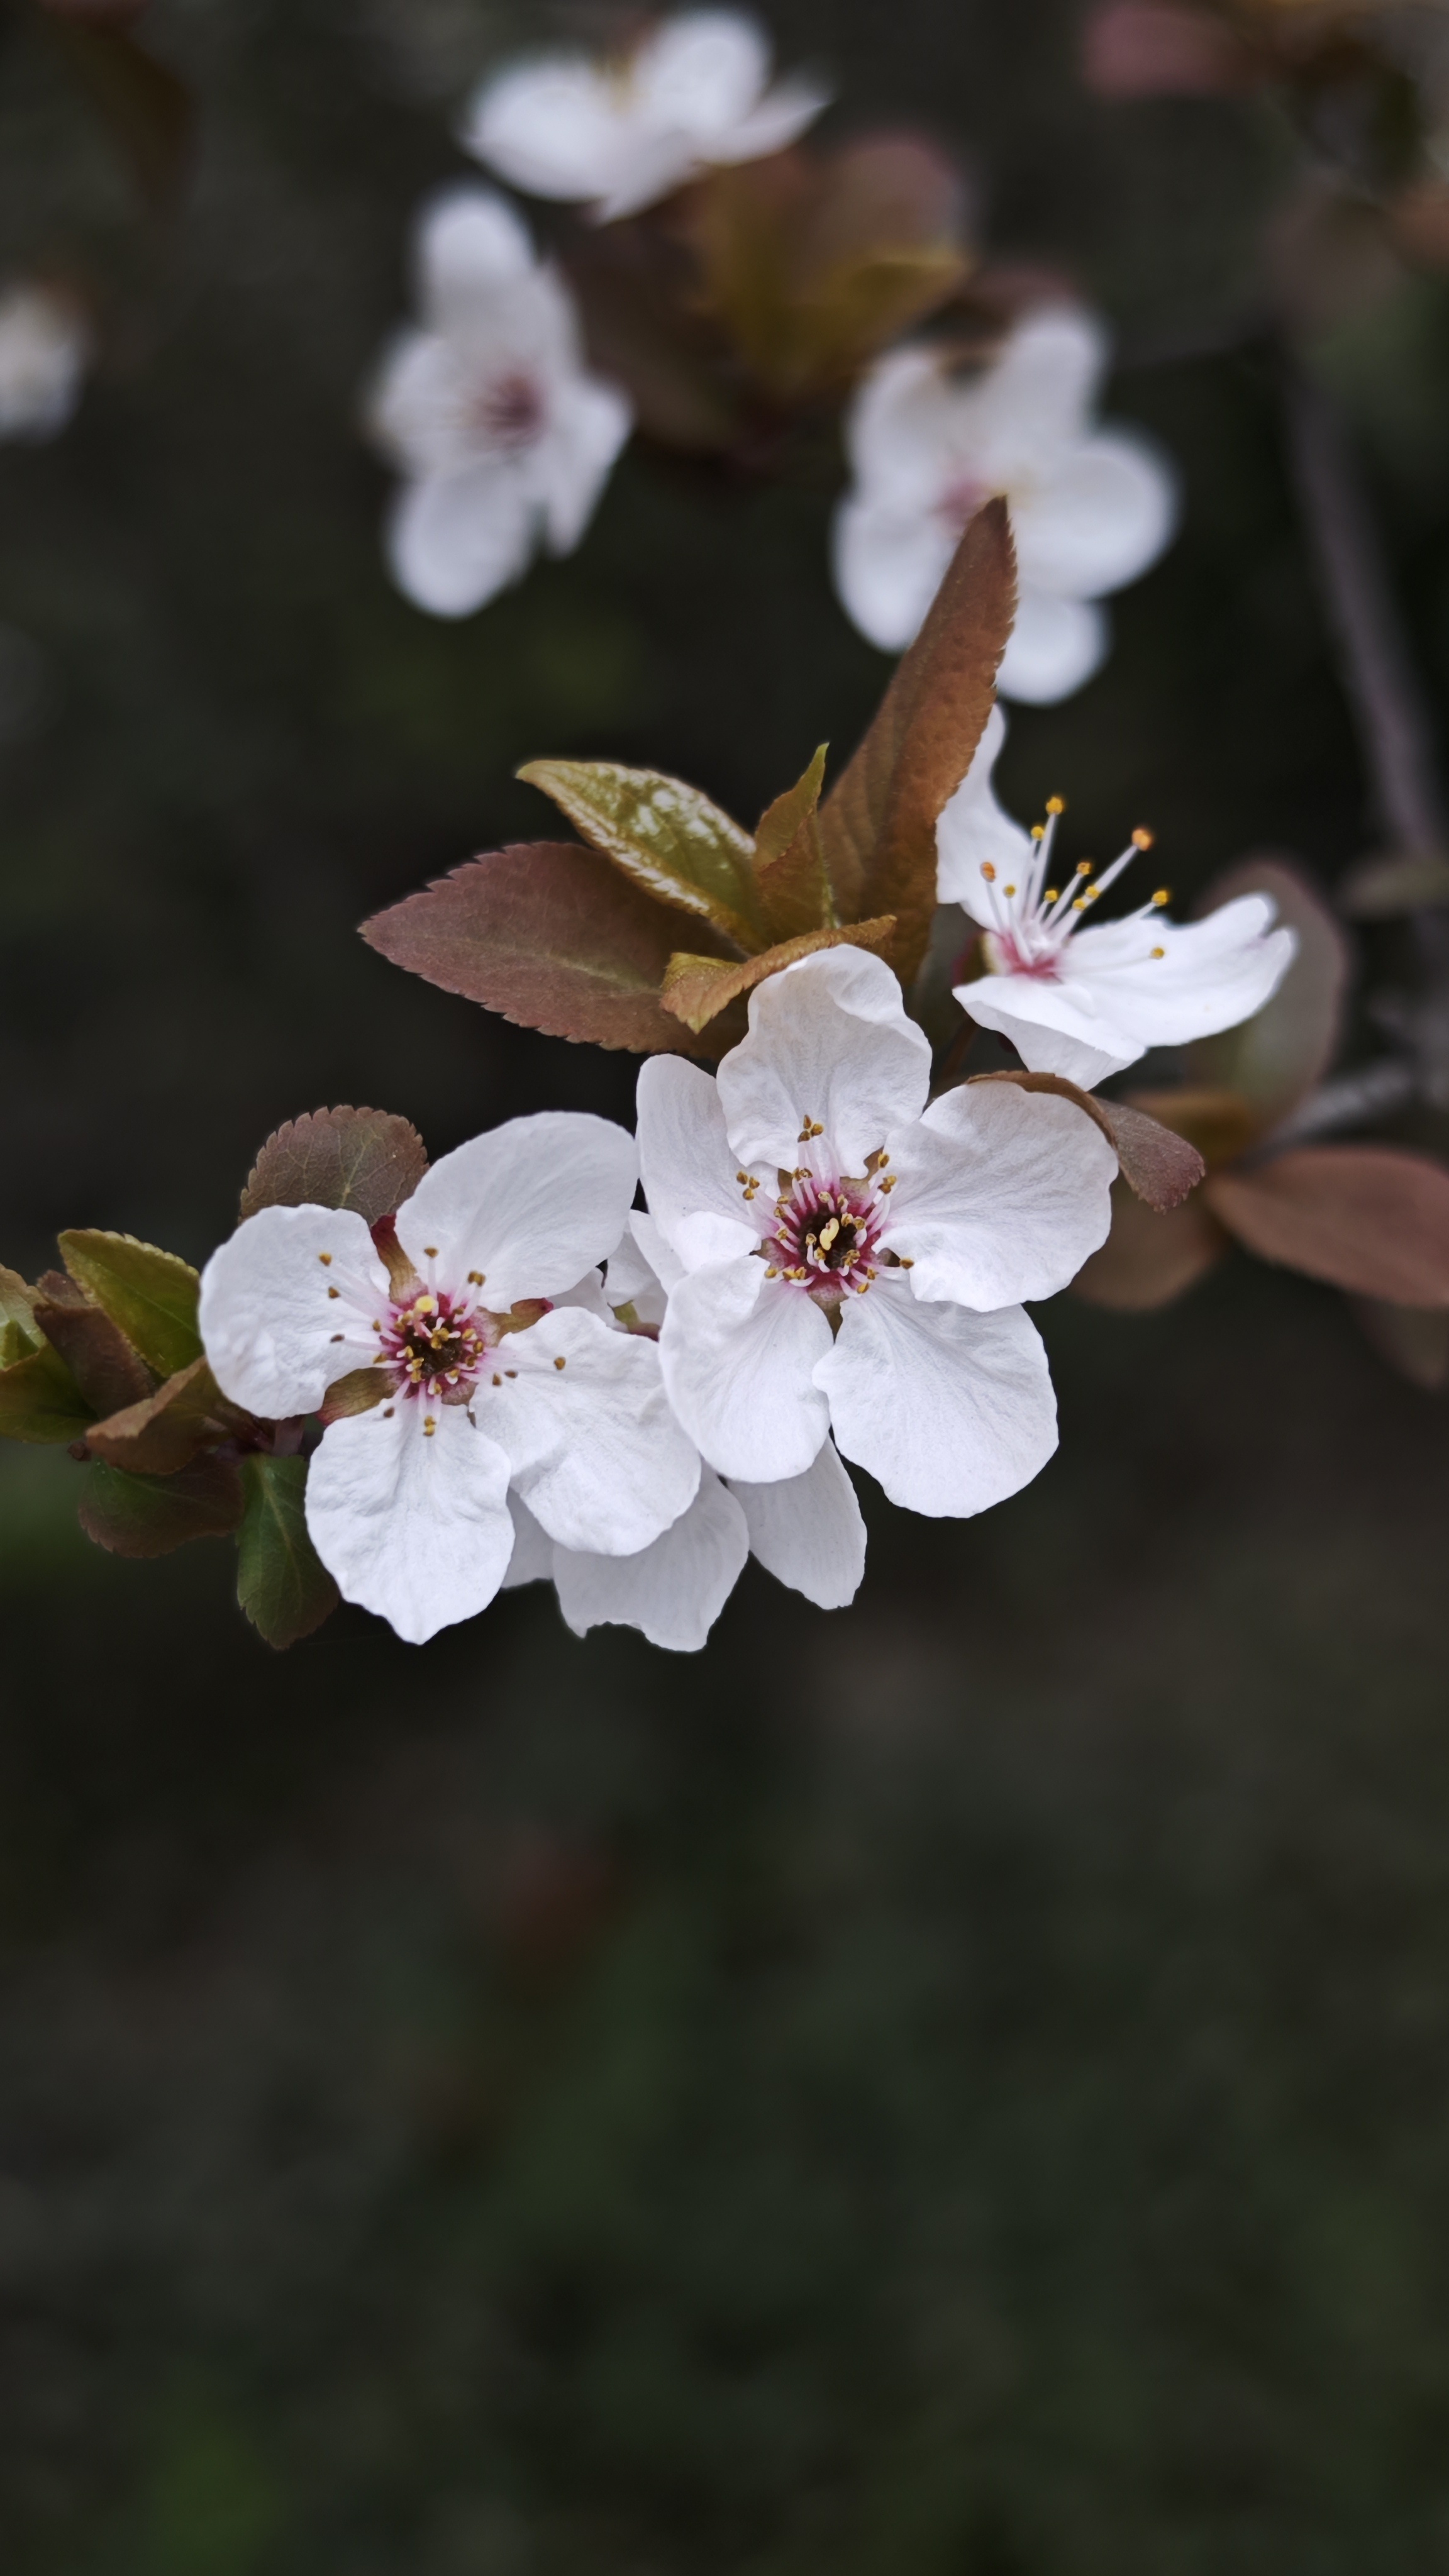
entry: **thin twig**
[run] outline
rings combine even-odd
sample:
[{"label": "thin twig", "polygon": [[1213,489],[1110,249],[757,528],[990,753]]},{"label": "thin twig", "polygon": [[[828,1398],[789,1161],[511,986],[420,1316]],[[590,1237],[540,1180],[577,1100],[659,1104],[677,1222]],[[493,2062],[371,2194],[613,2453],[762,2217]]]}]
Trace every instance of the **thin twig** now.
[{"label": "thin twig", "polygon": [[1377,534],[1336,409],[1322,387],[1286,353],[1282,360],[1283,400],[1297,485],[1370,775],[1380,824],[1400,849],[1415,853],[1449,848],[1444,802],[1435,770],[1428,710],[1411,660]]}]

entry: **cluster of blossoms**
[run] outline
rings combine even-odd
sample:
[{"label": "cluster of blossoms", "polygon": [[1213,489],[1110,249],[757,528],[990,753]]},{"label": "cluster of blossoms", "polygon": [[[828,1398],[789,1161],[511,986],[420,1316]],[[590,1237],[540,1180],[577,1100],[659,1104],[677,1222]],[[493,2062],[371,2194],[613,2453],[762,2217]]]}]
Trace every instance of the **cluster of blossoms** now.
[{"label": "cluster of blossoms", "polygon": [[[909,341],[861,369],[845,426],[852,484],[836,515],[833,570],[844,609],[872,643],[900,653],[916,635],[969,518],[993,494],[1009,500],[1019,560],[1021,609],[999,682],[1006,695],[1043,704],[1070,695],[1100,667],[1110,640],[1100,597],[1138,578],[1170,542],[1176,518],[1175,476],[1140,433],[1094,427],[1093,408],[1108,356],[1103,327],[1079,306],[1057,303],[1025,315],[983,362],[964,372],[950,343]],[[633,423],[628,391],[588,370],[583,319],[557,264],[537,259],[523,223],[494,191],[462,185],[422,210],[414,253],[420,323],[395,338],[366,407],[373,440],[404,478],[387,530],[390,568],[405,596],[435,616],[470,615],[523,575],[540,543],[559,555],[579,544]],[[772,84],[768,42],[753,21],[729,10],[697,10],[663,20],[617,61],[549,54],[511,63],[485,81],[459,127],[462,146],[507,184],[540,198],[585,204],[595,224],[617,224],[702,177],[786,151],[827,105],[827,91],[803,77]],[[758,224],[751,258],[788,266],[789,251]],[[755,290],[768,303],[780,279],[762,273]],[[677,315],[673,339],[688,340],[689,310]]]},{"label": "cluster of blossoms", "polygon": [[[592,1115],[519,1118],[436,1163],[390,1220],[314,1205],[268,1207],[247,1218],[202,1275],[199,1328],[222,1395],[255,1416],[322,1416],[306,1489],[307,1528],[340,1591],[416,1642],[481,1610],[504,1585],[550,1577],[572,1627],[624,1621],[665,1647],[698,1647],[752,1551],[780,1579],[823,1607],[848,1602],[864,1569],[864,1527],[844,1463],[864,1468],[899,1505],[930,1516],[971,1516],[1014,1493],[1042,1468],[1057,1440],[1046,1353],[1023,1305],[1061,1290],[1107,1237],[1116,1155],[1072,1099],[988,1081],[930,1096],[930,1049],[887,965],[858,948],[840,945],[769,976],[752,995],[748,1033],[711,1075],[672,1055],[648,1061],[638,1083],[638,1139]],[[1264,952],[1281,973],[1290,941]]]}]

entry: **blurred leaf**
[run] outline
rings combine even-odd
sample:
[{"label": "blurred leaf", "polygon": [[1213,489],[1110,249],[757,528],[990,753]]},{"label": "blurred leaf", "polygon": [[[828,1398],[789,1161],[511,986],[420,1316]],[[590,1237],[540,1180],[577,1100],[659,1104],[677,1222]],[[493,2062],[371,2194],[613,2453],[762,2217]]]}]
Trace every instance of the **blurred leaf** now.
[{"label": "blurred leaf", "polygon": [[722,962],[681,953],[671,956],[660,997],[663,1007],[697,1034],[731,1002],[771,975],[820,950],[847,943],[878,951],[889,939],[896,925],[889,915],[875,921],[807,932],[742,962]]},{"label": "blurred leaf", "polygon": [[828,155],[808,145],[707,173],[680,200],[675,220],[698,260],[697,303],[719,324],[737,357],[774,400],[791,403],[854,378],[875,352],[950,298],[967,273],[962,180],[955,165],[925,139],[903,135],[867,138]]},{"label": "blurred leaf", "polygon": [[44,1344],[0,1370],[0,1438],[43,1444],[69,1442],[88,1430],[93,1418],[58,1352]]},{"label": "blurred leaf", "polygon": [[516,845],[472,861],[364,924],[362,935],[381,954],[446,991],[458,993],[513,1021],[558,1036],[639,1052],[691,1049],[683,1027],[660,1009],[658,994],[676,936],[671,914],[587,851],[570,844]]},{"label": "blurred leaf", "polygon": [[1337,890],[1342,909],[1354,917],[1364,919],[1386,918],[1421,907],[1449,904],[1449,859],[1437,852],[1404,852],[1373,857],[1353,869]]},{"label": "blurred leaf", "polygon": [[349,1418],[373,1409],[393,1387],[394,1379],[387,1370],[374,1363],[355,1369],[333,1382],[326,1391],[318,1416],[325,1426],[337,1420]]},{"label": "blurred leaf", "polygon": [[822,744],[797,785],[774,800],[760,820],[755,838],[757,884],[764,915],[777,941],[831,924],[830,897],[816,815],[824,776],[827,748]]},{"label": "blurred leaf", "polygon": [[337,1585],[318,1559],[307,1530],[304,1505],[307,1463],[303,1458],[250,1457],[244,1463],[245,1507],[240,1533],[237,1593],[240,1606],[266,1642],[278,1649],[286,1648],[319,1627],[339,1603]]},{"label": "blurred leaf", "polygon": [[1439,1392],[1449,1385],[1449,1308],[1427,1309],[1394,1304],[1378,1298],[1356,1297],[1351,1300],[1353,1310],[1372,1348],[1400,1375],[1426,1392]]},{"label": "blurred leaf", "polygon": [[370,1225],[395,1212],[415,1190],[429,1166],[421,1138],[405,1118],[376,1110],[346,1106],[309,1113],[283,1125],[264,1143],[243,1192],[239,1212],[243,1220],[267,1206],[319,1205],[358,1212]]},{"label": "blurred leaf", "polygon": [[749,835],[697,789],[664,774],[607,763],[544,760],[525,764],[516,774],[548,795],[591,845],[602,852],[634,884],[658,900],[703,919],[746,950],[757,948],[765,937],[753,880],[754,845]]},{"label": "blurred leaf", "polygon": [[1437,176],[1416,181],[1396,193],[1386,209],[1392,239],[1402,255],[1413,262],[1433,268],[1449,267],[1449,183]]},{"label": "blurred leaf", "polygon": [[1226,1090],[1200,1089],[1184,1085],[1179,1089],[1131,1093],[1122,1105],[1141,1112],[1188,1141],[1197,1149],[1208,1169],[1237,1161],[1248,1149],[1258,1133],[1258,1122],[1249,1103],[1238,1093]]},{"label": "blurred leaf", "polygon": [[566,249],[566,266],[581,305],[588,351],[593,367],[627,387],[640,432],[687,453],[714,453],[736,447],[745,431],[738,371],[724,367],[716,330],[696,308],[687,254],[659,225],[620,222],[576,232]]},{"label": "blurred leaf", "polygon": [[[17,1274],[0,1265],[0,1325],[26,1349],[35,1350],[43,1345],[44,1337],[35,1320],[34,1310],[39,1292],[30,1286]],[[22,1355],[19,1348],[11,1354],[17,1358]]]},{"label": "blurred leaf", "polygon": [[1091,1256],[1072,1283],[1073,1293],[1091,1303],[1125,1312],[1147,1311],[1171,1303],[1220,1259],[1229,1247],[1229,1240],[1197,1197],[1161,1214],[1148,1206],[1120,1179],[1112,1185],[1112,1230],[1105,1244]]},{"label": "blurred leaf", "polygon": [[185,1368],[203,1352],[197,1324],[198,1273],[178,1257],[124,1235],[92,1230],[74,1230],[63,1233],[58,1240],[68,1271],[115,1322],[144,1360],[164,1379]]},{"label": "blurred leaf", "polygon": [[1397,1148],[1368,1145],[1335,1145],[1292,1150],[1252,1171],[1212,1175],[1204,1189],[1215,1216],[1255,1254],[1352,1291],[1407,1306],[1449,1307],[1449,1172],[1426,1158]]},{"label": "blurred leaf", "polygon": [[1088,13],[1082,33],[1082,72],[1087,87],[1101,96],[1120,99],[1171,96],[1231,95],[1249,85],[1264,67],[1227,20],[1203,7],[1175,4],[1175,0],[1106,0]]},{"label": "blurred leaf", "polygon": [[78,1517],[87,1536],[110,1552],[133,1558],[157,1557],[196,1539],[226,1535],[237,1528],[243,1514],[243,1486],[237,1466],[213,1456],[196,1459],[171,1476],[135,1475],[97,1459],[86,1470]]},{"label": "blurred leaf", "polygon": [[925,952],[936,907],[936,821],[966,773],[993,704],[996,671],[1010,633],[1015,609],[1015,564],[1006,505],[999,497],[988,502],[970,522],[918,636],[901,661],[867,734],[820,815],[822,845],[840,920],[893,914],[898,926],[887,959],[908,984]]},{"label": "blurred leaf", "polygon": [[223,1403],[205,1358],[194,1361],[145,1398],[96,1422],[86,1435],[90,1452],[115,1466],[156,1475],[173,1475],[189,1462],[215,1427],[217,1409]]},{"label": "blurred leaf", "polygon": [[1244,894],[1263,893],[1275,899],[1279,919],[1296,931],[1297,953],[1276,993],[1255,1017],[1218,1036],[1196,1041],[1182,1052],[1191,1086],[1237,1092],[1250,1103],[1261,1131],[1277,1123],[1326,1074],[1338,1051],[1352,959],[1343,930],[1304,874],[1287,861],[1265,856],[1246,859],[1215,880],[1194,910],[1199,918]]},{"label": "blurred leaf", "polygon": [[156,60],[116,20],[126,13],[114,8],[48,2],[47,12],[55,38],[74,76],[127,165],[139,194],[151,211],[163,215],[173,211],[188,181],[194,157],[195,109],[191,92],[177,74]]},{"label": "blurred leaf", "polygon": [[1096,1124],[1117,1153],[1121,1175],[1135,1195],[1158,1214],[1176,1208],[1202,1180],[1205,1166],[1196,1147],[1139,1110],[1083,1090],[1061,1075],[1011,1069],[969,1077],[972,1083],[1011,1083],[1027,1091],[1049,1093],[1069,1100]]},{"label": "blurred leaf", "polygon": [[42,1277],[34,1317],[52,1348],[58,1352],[87,1407],[100,1419],[151,1394],[154,1377],[117,1324],[65,1273],[49,1272]]}]

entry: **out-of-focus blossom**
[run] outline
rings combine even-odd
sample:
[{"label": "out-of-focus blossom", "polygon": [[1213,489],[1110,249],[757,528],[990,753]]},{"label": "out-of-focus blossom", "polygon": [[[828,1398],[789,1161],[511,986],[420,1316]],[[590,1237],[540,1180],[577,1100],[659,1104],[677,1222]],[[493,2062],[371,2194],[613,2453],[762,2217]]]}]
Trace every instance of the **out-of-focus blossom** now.
[{"label": "out-of-focus blossom", "polygon": [[57,435],[71,419],[77,405],[90,348],[90,335],[81,312],[70,300],[37,283],[19,283],[0,294],[0,438],[41,442]]},{"label": "out-of-focus blossom", "polygon": [[485,80],[468,110],[460,136],[466,148],[514,186],[539,197],[590,202],[597,221],[607,221],[640,211],[710,166],[745,162],[782,150],[815,121],[829,95],[816,83],[799,77],[772,84],[769,40],[753,19],[732,10],[697,10],[663,20],[621,61],[597,60],[581,55],[538,55],[509,64]]},{"label": "out-of-focus blossom", "polygon": [[1276,906],[1267,894],[1246,894],[1195,924],[1177,925],[1164,918],[1165,888],[1124,919],[1096,924],[1090,918],[1095,903],[1140,852],[1151,846],[1151,834],[1139,831],[1098,879],[1085,861],[1066,877],[1052,867],[1061,800],[1051,799],[1045,824],[1029,834],[1003,813],[990,776],[1004,739],[1005,719],[994,709],[971,769],[937,823],[940,900],[961,903],[981,929],[986,974],[956,989],[956,998],[972,1018],[1012,1040],[1030,1070],[1057,1073],[1087,1088],[1138,1060],[1150,1047],[1179,1045],[1232,1028],[1260,1011],[1286,974],[1297,944],[1291,928],[1272,928]]},{"label": "out-of-focus blossom", "polygon": [[1054,1294],[1105,1236],[1115,1159],[1103,1136],[1068,1102],[1006,1086],[965,1086],[928,1106],[930,1045],[903,1009],[899,982],[878,958],[840,946],[770,977],[751,996],[748,1037],[722,1060],[717,1081],[676,1057],[651,1059],[638,1079],[640,1159],[651,1214],[680,1269],[659,1343],[670,1400],[689,1434],[719,1474],[762,1484],[804,1475],[832,1431],[841,1453],[874,1474],[892,1499],[931,1516],[970,1516],[1029,1482],[1055,1448],[1055,1410],[1044,1350],[1019,1301]]},{"label": "out-of-focus blossom", "polygon": [[835,578],[848,615],[884,650],[902,651],[918,630],[968,520],[988,497],[1002,493],[1009,503],[1021,582],[1018,615],[998,680],[1003,694],[1036,703],[1057,702],[1090,679],[1108,650],[1109,632],[1098,598],[1138,577],[1160,554],[1173,533],[1177,507],[1175,478],[1159,451],[1136,431],[1094,429],[1091,414],[1106,362],[1106,338],[1095,318],[1075,307],[1055,307],[1018,322],[993,363],[968,378],[956,376],[947,350],[921,344],[896,351],[876,365],[857,394],[846,429],[853,484],[837,515],[834,540]]},{"label": "out-of-focus blossom", "polygon": [[699,1459],[668,1411],[654,1343],[614,1329],[590,1272],[623,1231],[637,1170],[633,1139],[596,1116],[549,1113],[513,1121],[440,1159],[397,1213],[387,1262],[360,1214],[315,1205],[267,1207],[246,1220],[208,1264],[201,1283],[200,1327],[216,1382],[235,1404],[274,1420],[326,1409],[328,1426],[308,1472],[305,1515],[314,1547],[345,1598],[373,1610],[413,1643],[484,1608],[500,1586],[514,1549],[510,1483],[548,1534],[572,1549],[637,1554],[687,1509],[698,1487]]},{"label": "out-of-focus blossom", "polygon": [[559,556],[578,545],[632,422],[624,394],[585,370],[574,303],[553,266],[537,260],[526,229],[508,204],[492,191],[463,185],[431,203],[420,222],[415,254],[421,324],[397,335],[368,400],[368,423],[379,446],[407,478],[391,513],[386,544],[398,587],[418,606],[441,617],[469,615],[522,575],[540,543]]}]

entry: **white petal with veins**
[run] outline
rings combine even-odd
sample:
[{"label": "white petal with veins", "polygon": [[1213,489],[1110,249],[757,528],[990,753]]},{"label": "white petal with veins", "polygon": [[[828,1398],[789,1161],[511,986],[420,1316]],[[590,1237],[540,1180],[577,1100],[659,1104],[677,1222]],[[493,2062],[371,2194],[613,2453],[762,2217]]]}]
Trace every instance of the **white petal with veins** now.
[{"label": "white petal with veins", "polygon": [[245,1220],[209,1260],[200,1278],[199,1329],[216,1382],[232,1401],[263,1417],[280,1418],[315,1411],[332,1382],[377,1358],[378,1342],[372,1319],[384,1314],[391,1291],[364,1219],[354,1211],[305,1206],[265,1208]]},{"label": "white petal with veins", "polygon": [[853,1599],[865,1571],[866,1533],[853,1485],[831,1440],[826,1440],[811,1467],[801,1475],[763,1484],[732,1480],[731,1488],[745,1513],[751,1552],[777,1579],[824,1609],[843,1608]]},{"label": "white petal with veins", "polygon": [[829,1399],[836,1440],[843,1454],[873,1475],[893,1502],[928,1516],[972,1516],[1015,1493],[1038,1473],[1056,1447],[1056,1411],[1044,1346],[1021,1307],[1007,1307],[983,1316],[953,1304],[924,1305],[896,1287],[852,1302],[843,1313],[839,1338],[815,1369],[816,1382]]},{"label": "white petal with veins", "polygon": [[503,1581],[515,1543],[507,1502],[508,1460],[458,1406],[439,1406],[426,1416],[418,1403],[404,1400],[332,1424],[309,1465],[305,1513],[312,1542],[345,1599],[380,1615],[408,1642],[423,1643],[444,1627],[475,1615],[489,1604]]},{"label": "white petal with veins", "polygon": [[743,1569],[749,1547],[745,1513],[728,1490],[707,1467],[701,1475],[698,1493],[688,1510],[646,1550],[625,1558],[554,1549],[553,1570],[562,1614],[578,1636],[601,1624],[626,1624],[639,1629],[655,1646],[684,1653],[700,1649]]}]

